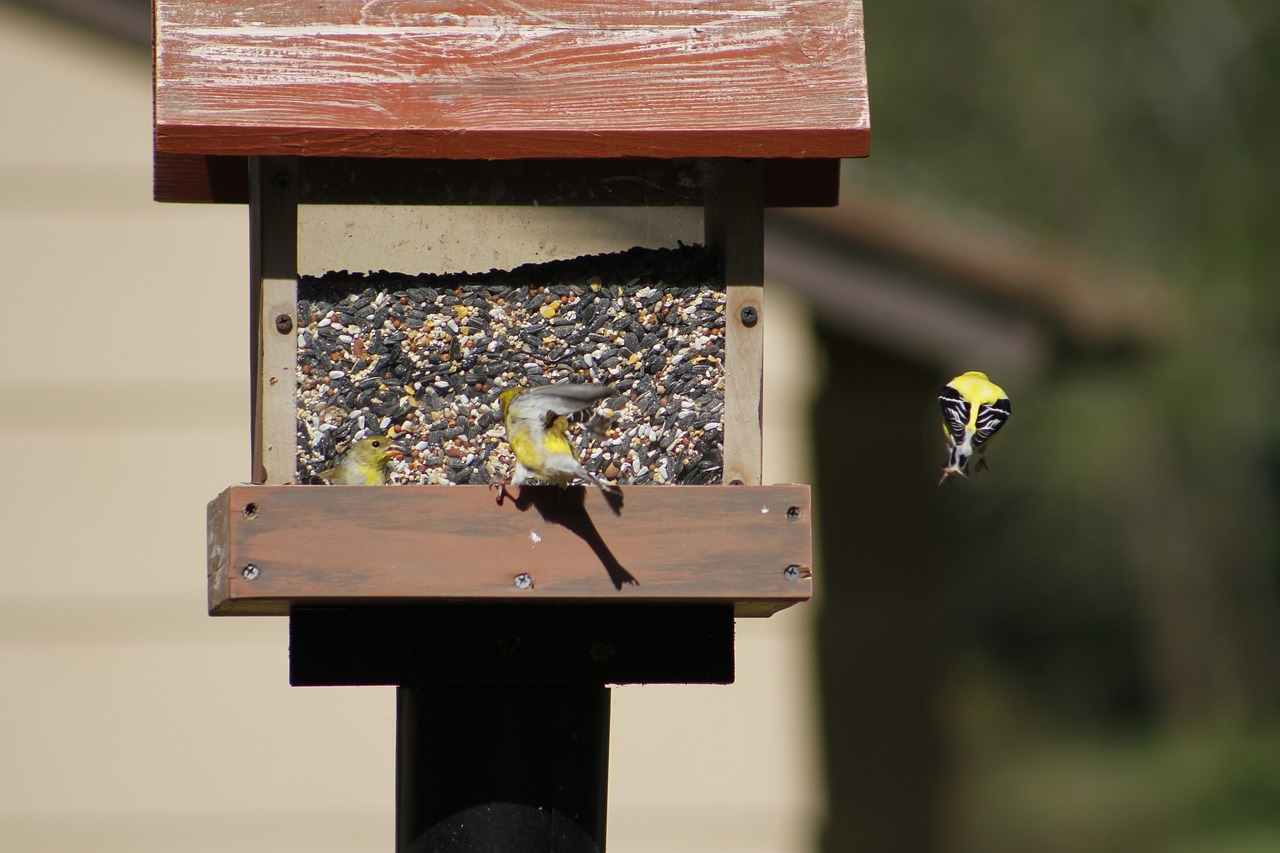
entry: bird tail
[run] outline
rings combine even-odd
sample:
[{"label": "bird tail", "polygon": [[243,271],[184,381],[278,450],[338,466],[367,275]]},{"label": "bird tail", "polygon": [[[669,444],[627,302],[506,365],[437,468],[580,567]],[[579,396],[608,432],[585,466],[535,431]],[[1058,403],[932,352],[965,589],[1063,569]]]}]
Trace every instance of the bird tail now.
[{"label": "bird tail", "polygon": [[621,489],[617,486],[608,482],[594,474],[587,472],[587,478],[606,495],[612,495],[616,496],[621,494]]},{"label": "bird tail", "polygon": [[578,476],[590,482],[601,490],[603,494],[616,496],[621,494],[621,489],[617,486],[605,480],[579,463],[577,472]]},{"label": "bird tail", "polygon": [[966,478],[969,476],[969,467],[970,457],[962,453],[958,452],[958,448],[953,450],[947,464],[944,466],[939,485],[943,485],[953,478],[957,477]]}]

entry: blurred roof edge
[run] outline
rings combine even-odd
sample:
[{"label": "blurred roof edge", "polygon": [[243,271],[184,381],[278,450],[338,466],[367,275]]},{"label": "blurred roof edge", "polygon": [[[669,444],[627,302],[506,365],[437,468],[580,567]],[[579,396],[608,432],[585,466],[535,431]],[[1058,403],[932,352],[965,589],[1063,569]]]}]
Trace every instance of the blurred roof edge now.
[{"label": "blurred roof edge", "polygon": [[1183,308],[1173,288],[1151,274],[1118,268],[1061,245],[1039,242],[1009,229],[970,224],[954,214],[936,212],[844,185],[838,208],[772,210],[767,216],[771,234],[791,234],[798,240],[811,242],[813,251],[840,252],[883,267],[900,269],[906,276],[974,303],[1034,317],[1058,332],[1066,346],[1084,351],[1109,352],[1149,348],[1171,340],[1183,323]]}]

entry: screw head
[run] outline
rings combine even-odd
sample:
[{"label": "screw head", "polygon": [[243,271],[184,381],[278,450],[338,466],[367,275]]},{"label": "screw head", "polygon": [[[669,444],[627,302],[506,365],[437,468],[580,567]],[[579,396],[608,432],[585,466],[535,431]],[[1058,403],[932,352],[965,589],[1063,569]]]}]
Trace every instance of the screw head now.
[{"label": "screw head", "polygon": [[530,575],[526,573],[519,573],[514,580],[515,586],[519,589],[525,590],[533,588],[533,581]]},{"label": "screw head", "polygon": [[757,323],[759,318],[757,309],[753,306],[746,306],[741,309],[740,316],[741,320],[744,325],[749,327],[753,326]]},{"label": "screw head", "polygon": [[783,570],[784,578],[788,581],[796,581],[800,576],[800,566],[792,564],[794,565],[789,565]]},{"label": "screw head", "polygon": [[260,576],[260,570],[255,564],[247,564],[241,571],[242,576],[247,580],[252,581],[256,579]]},{"label": "screw head", "polygon": [[733,479],[729,481],[728,485],[733,486],[741,486],[745,483],[740,479]]},{"label": "screw head", "polygon": [[282,334],[287,334],[291,332],[293,328],[293,320],[290,315],[282,313],[275,318],[275,326],[278,332]]},{"label": "screw head", "polygon": [[786,519],[793,521],[798,520],[801,516],[801,511],[799,507],[793,506],[786,511]]}]

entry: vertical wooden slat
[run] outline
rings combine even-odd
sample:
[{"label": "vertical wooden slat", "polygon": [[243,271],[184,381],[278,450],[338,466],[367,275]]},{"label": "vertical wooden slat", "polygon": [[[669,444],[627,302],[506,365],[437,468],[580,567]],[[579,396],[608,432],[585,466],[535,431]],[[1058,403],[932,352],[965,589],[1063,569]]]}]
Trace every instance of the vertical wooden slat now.
[{"label": "vertical wooden slat", "polygon": [[705,236],[707,245],[723,257],[727,295],[726,316],[726,382],[724,427],[724,483],[761,484],[762,446],[763,343],[763,162],[759,160],[728,160],[711,162],[705,204]]},{"label": "vertical wooden slat", "polygon": [[250,162],[250,292],[252,420],[252,483],[279,485],[294,482],[296,475],[296,335],[298,184],[295,157],[251,157]]}]

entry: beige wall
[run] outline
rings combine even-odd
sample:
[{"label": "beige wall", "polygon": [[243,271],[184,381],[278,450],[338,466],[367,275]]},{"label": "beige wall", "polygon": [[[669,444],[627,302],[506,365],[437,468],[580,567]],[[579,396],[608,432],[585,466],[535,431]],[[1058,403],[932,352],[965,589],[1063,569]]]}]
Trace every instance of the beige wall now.
[{"label": "beige wall", "polygon": [[[204,504],[224,487],[247,477],[246,211],[240,207],[164,206],[150,201],[150,70],[145,57],[0,4],[0,256],[4,369],[0,373],[0,434],[7,462],[0,497],[0,849],[134,851],[363,851],[392,849],[393,692],[389,689],[290,689],[285,619],[210,619],[204,603]],[[809,848],[817,797],[806,607],[765,620],[738,623],[739,681],[732,687],[629,687],[615,690],[610,803],[610,851],[799,851]],[[788,305],[778,294],[769,302],[770,392],[766,481],[803,481],[802,425],[775,393],[804,391],[783,354],[804,352],[803,324],[784,322]]]}]

